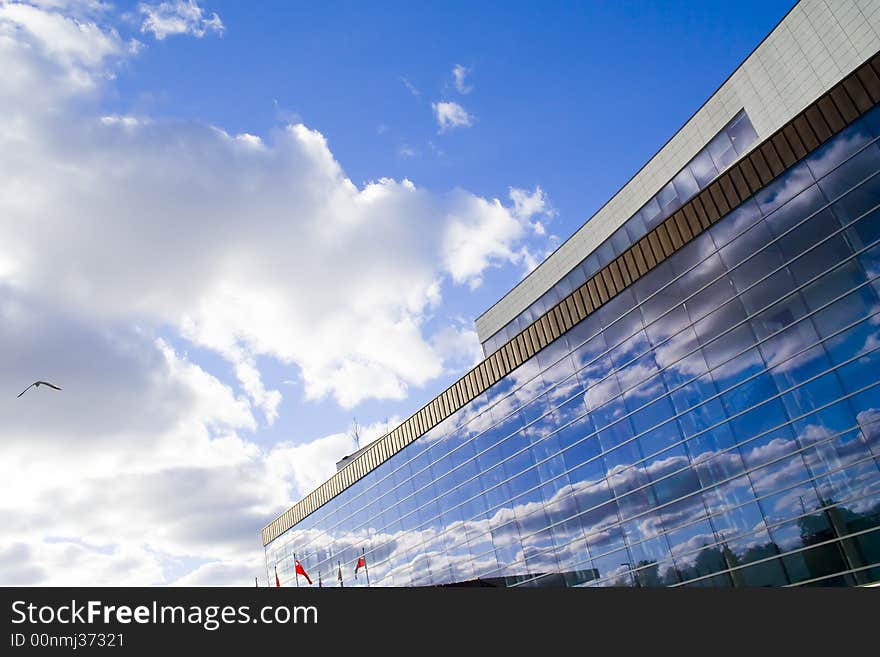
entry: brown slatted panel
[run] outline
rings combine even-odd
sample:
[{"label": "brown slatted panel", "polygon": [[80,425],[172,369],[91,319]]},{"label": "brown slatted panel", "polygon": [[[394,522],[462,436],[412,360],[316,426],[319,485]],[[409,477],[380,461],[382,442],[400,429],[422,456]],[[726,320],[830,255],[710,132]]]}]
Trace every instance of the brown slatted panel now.
[{"label": "brown slatted panel", "polygon": [[681,237],[685,243],[689,242],[695,236],[687,221],[683,212],[679,211],[673,215],[673,220]]},{"label": "brown slatted panel", "polygon": [[849,96],[844,85],[839,84],[830,91],[830,97],[842,117],[845,124],[851,123],[859,117],[860,113],[853,101]]},{"label": "brown slatted panel", "polygon": [[583,317],[581,311],[579,310],[575,301],[576,295],[572,292],[565,300],[565,311],[569,319],[568,329],[580,321]]},{"label": "brown slatted panel", "polygon": [[656,266],[657,262],[657,258],[651,245],[649,237],[647,235],[637,243],[637,246],[640,250],[644,258],[649,270]]},{"label": "brown slatted panel", "polygon": [[751,191],[744,177],[740,167],[733,167],[730,171],[730,180],[736,190],[738,196],[742,201],[751,196]]},{"label": "brown slatted panel", "polygon": [[630,272],[630,266],[627,257],[628,253],[625,252],[617,258],[616,263],[624,283],[624,287],[627,287],[633,283],[635,279]]},{"label": "brown slatted panel", "polygon": [[605,283],[603,278],[600,273],[594,276],[592,280],[595,282],[596,289],[598,293],[599,302],[597,305],[597,307],[604,303],[607,299],[607,293]]},{"label": "brown slatted panel", "polygon": [[531,353],[531,341],[528,335],[528,331],[527,329],[521,332],[517,338],[522,356],[523,361],[530,357]]},{"label": "brown slatted panel", "polygon": [[851,98],[860,114],[864,114],[873,107],[873,102],[864,86],[857,77],[850,77],[845,80],[843,84],[850,98]]},{"label": "brown slatted panel", "polygon": [[637,265],[635,261],[634,254],[632,249],[628,249],[622,256],[624,263],[627,276],[629,277],[630,283],[635,282],[639,277],[639,273]]},{"label": "brown slatted panel", "polygon": [[764,157],[770,169],[771,173],[774,178],[782,173],[785,169],[780,157],[777,152],[771,140],[759,146],[759,150]]},{"label": "brown slatted panel", "polygon": [[870,66],[865,66],[858,70],[857,76],[872,100],[875,104],[880,102],[880,79]]},{"label": "brown slatted panel", "polygon": [[514,358],[515,362],[523,362],[523,358],[520,349],[520,343],[514,338],[510,345],[514,353]]},{"label": "brown slatted panel", "polygon": [[509,348],[510,345],[505,345],[505,348],[500,351],[501,355],[504,365],[505,370],[508,372],[512,371],[515,367],[511,364],[514,362],[513,359],[512,349]]},{"label": "brown slatted panel", "polygon": [[721,188],[720,181],[715,181],[708,189],[710,196],[716,207],[720,216],[727,214],[731,208]]},{"label": "brown slatted panel", "polygon": [[675,251],[665,223],[663,223],[657,226],[656,231],[660,241],[663,251],[664,257],[668,257]]},{"label": "brown slatted panel", "polygon": [[581,319],[585,318],[588,313],[585,306],[583,301],[583,297],[580,288],[572,295],[573,302],[577,310],[577,317]]},{"label": "brown slatted panel", "polygon": [[793,122],[793,126],[807,150],[810,151],[814,150],[819,145],[819,141],[804,113],[795,118]]},{"label": "brown slatted panel", "polygon": [[835,134],[844,128],[847,124],[835,105],[829,95],[825,95],[818,100],[817,106],[830,129],[832,134]]},{"label": "brown slatted panel", "polygon": [[549,336],[551,329],[549,324],[549,320],[546,314],[538,319],[527,331],[529,337],[531,341],[535,351],[539,350],[543,345],[549,343]]},{"label": "brown slatted panel", "polygon": [[744,158],[738,165],[750,189],[753,194],[762,188],[762,184],[759,176],[752,163],[748,158]]},{"label": "brown slatted panel", "polygon": [[733,182],[731,172],[729,172],[719,179],[719,184],[727,202],[729,207],[731,209],[739,205],[744,197],[741,198]]},{"label": "brown slatted panel", "polygon": [[590,299],[590,303],[594,309],[599,306],[599,298],[597,286],[594,278],[587,281],[586,286]]},{"label": "brown slatted panel", "polygon": [[721,215],[713,200],[710,190],[706,189],[701,193],[698,199],[702,206],[710,223],[713,223],[719,219]]},{"label": "brown slatted panel", "polygon": [[478,390],[481,392],[488,387],[488,381],[485,370],[484,362],[475,368],[475,374],[477,381],[478,386]]},{"label": "brown slatted panel", "polygon": [[586,311],[589,313],[593,312],[595,310],[595,306],[592,300],[586,283],[579,288],[579,292]]},{"label": "brown slatted panel", "polygon": [[755,169],[763,186],[769,183],[774,178],[767,163],[762,153],[758,150],[753,150],[748,156],[749,161],[751,162]]},{"label": "brown slatted panel", "polygon": [[501,377],[501,371],[499,367],[497,353],[489,357],[488,362],[489,367],[493,381],[498,381]]},{"label": "brown slatted panel", "polygon": [[605,303],[609,298],[609,293],[606,286],[603,276],[599,272],[594,278],[599,295],[600,305]]},{"label": "brown slatted panel", "polygon": [[683,209],[684,215],[693,234],[697,235],[703,230],[703,226],[702,226],[695,210],[695,207],[693,203],[688,203]]},{"label": "brown slatted panel", "polygon": [[609,299],[617,293],[617,288],[608,265],[600,271],[601,277],[605,284],[605,288]]},{"label": "brown slatted panel", "polygon": [[545,330],[546,339],[546,345],[557,337],[561,333],[558,320],[555,312],[556,308],[554,307],[546,316],[547,323],[549,326],[549,330]]},{"label": "brown slatted panel", "polygon": [[524,334],[526,351],[526,356],[530,358],[539,350],[539,329],[537,324],[534,324],[527,328]]},{"label": "brown slatted panel", "polygon": [[789,144],[788,141],[783,132],[779,131],[771,139],[776,151],[780,158],[784,169],[788,168],[795,164],[799,158],[796,157]]},{"label": "brown slatted panel", "polygon": [[663,223],[664,227],[670,238],[674,251],[679,249],[684,245],[684,241],[681,236],[676,225],[673,217],[668,217]]},{"label": "brown slatted panel", "polygon": [[806,119],[821,144],[831,137],[831,131],[824,118],[817,106],[810,106],[804,113]]},{"label": "brown slatted panel", "polygon": [[807,154],[807,150],[802,141],[797,131],[793,125],[789,124],[783,128],[783,132],[797,160],[802,159]]},{"label": "brown slatted panel", "polygon": [[558,307],[562,316],[562,321],[560,327],[562,332],[567,331],[574,324],[571,312],[569,309],[568,304],[569,300],[567,296]]},{"label": "brown slatted panel", "polygon": [[784,169],[788,168],[794,164],[795,164],[798,159],[794,154],[783,132],[779,131],[771,137],[771,141],[780,159]]},{"label": "brown slatted panel", "polygon": [[622,291],[625,286],[624,280],[619,268],[616,260],[609,263],[609,268],[614,285],[617,291]]}]

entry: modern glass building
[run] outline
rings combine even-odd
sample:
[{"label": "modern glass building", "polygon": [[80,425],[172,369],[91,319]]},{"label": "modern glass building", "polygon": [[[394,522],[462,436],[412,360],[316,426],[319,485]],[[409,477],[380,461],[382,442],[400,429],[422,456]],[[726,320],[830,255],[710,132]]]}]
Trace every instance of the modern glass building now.
[{"label": "modern glass building", "polygon": [[332,582],[341,567],[346,586],[368,585],[363,569],[353,578],[358,558],[365,557],[371,586],[480,585],[515,586],[718,586],[858,585],[880,581],[880,59],[880,3],[864,1],[833,8],[820,0],[800,2],[712,97],[621,191],[540,267],[477,321],[487,359],[401,425],[351,458],[329,480],[263,529],[267,570],[293,586],[295,559],[312,575]]}]

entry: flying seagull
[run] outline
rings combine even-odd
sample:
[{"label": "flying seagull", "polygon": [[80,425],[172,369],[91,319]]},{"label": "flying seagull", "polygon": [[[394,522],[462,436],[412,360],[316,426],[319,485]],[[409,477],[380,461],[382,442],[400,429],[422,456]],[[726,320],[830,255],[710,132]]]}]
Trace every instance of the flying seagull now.
[{"label": "flying seagull", "polygon": [[62,390],[62,388],[51,383],[44,381],[36,381],[29,386],[18,395],[19,398],[32,387],[38,387],[42,385],[47,386],[56,390]]}]

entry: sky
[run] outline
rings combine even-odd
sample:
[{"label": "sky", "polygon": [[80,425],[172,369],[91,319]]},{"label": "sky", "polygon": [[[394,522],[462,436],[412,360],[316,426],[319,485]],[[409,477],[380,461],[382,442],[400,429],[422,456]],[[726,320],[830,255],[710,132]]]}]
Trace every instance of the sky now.
[{"label": "sky", "polygon": [[[259,529],[333,472],[335,461],[353,450],[352,428],[356,421],[363,445],[406,417],[468,370],[482,355],[472,322],[595,212],[665,143],[790,9],[788,1],[562,3],[323,3],[195,1],[0,0],[0,419],[0,585],[250,585],[265,574]],[[37,389],[15,396],[36,378],[52,381],[64,390]]]}]

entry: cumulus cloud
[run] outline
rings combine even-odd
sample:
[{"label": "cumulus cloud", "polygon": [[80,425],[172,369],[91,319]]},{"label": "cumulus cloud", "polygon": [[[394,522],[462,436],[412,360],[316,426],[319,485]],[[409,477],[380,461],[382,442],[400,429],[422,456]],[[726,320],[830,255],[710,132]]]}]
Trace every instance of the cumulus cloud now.
[{"label": "cumulus cloud", "polygon": [[187,34],[200,38],[204,37],[209,31],[222,35],[225,29],[221,19],[217,13],[212,12],[209,17],[196,0],[170,0],[156,4],[141,3],[138,8],[144,18],[140,28],[143,33],[151,33],[159,40],[163,40],[170,35]]},{"label": "cumulus cloud", "polygon": [[444,241],[444,256],[447,268],[455,282],[469,284],[473,289],[482,283],[482,272],[494,263],[515,262],[530,270],[535,264],[535,257],[521,242],[536,218],[552,216],[553,212],[542,189],[538,187],[532,192],[516,188],[509,189],[509,195],[514,204],[512,209],[504,205],[497,199],[488,200],[463,193],[458,194],[457,201]]},{"label": "cumulus cloud", "polygon": [[470,127],[473,123],[473,116],[468,113],[462,106],[454,102],[449,101],[447,102],[438,102],[432,103],[432,106],[440,133],[445,132],[449,130],[461,127]]},{"label": "cumulus cloud", "polygon": [[[429,333],[427,320],[442,312],[443,294],[451,285],[474,282],[485,267],[521,262],[530,223],[541,211],[528,201],[486,199],[462,190],[438,194],[406,180],[379,179],[356,186],[346,175],[323,134],[302,124],[288,125],[263,138],[198,123],[98,112],[96,101],[112,91],[114,73],[142,47],[101,22],[98,8],[71,15],[62,4],[0,5],[0,278],[0,343],[6,347],[0,377],[0,474],[5,502],[0,502],[0,579],[27,584],[118,584],[121,571],[127,584],[249,582],[260,560],[258,529],[330,472],[352,445],[345,432],[323,437],[293,435],[273,448],[253,439],[263,426],[278,420],[282,397],[260,372],[261,359],[273,359],[298,386],[287,392],[351,407],[366,399],[395,399],[474,358],[474,336],[465,328]],[[65,389],[59,394],[14,396],[35,377],[57,381]],[[226,381],[186,355],[188,345],[228,366]],[[482,226],[496,231],[492,239],[465,244]],[[153,23],[157,38],[181,31]]]},{"label": "cumulus cloud", "polygon": [[473,89],[474,86],[467,84],[466,78],[472,70],[462,65],[458,64],[454,66],[452,73],[455,87],[458,92],[463,95],[468,95]]}]

